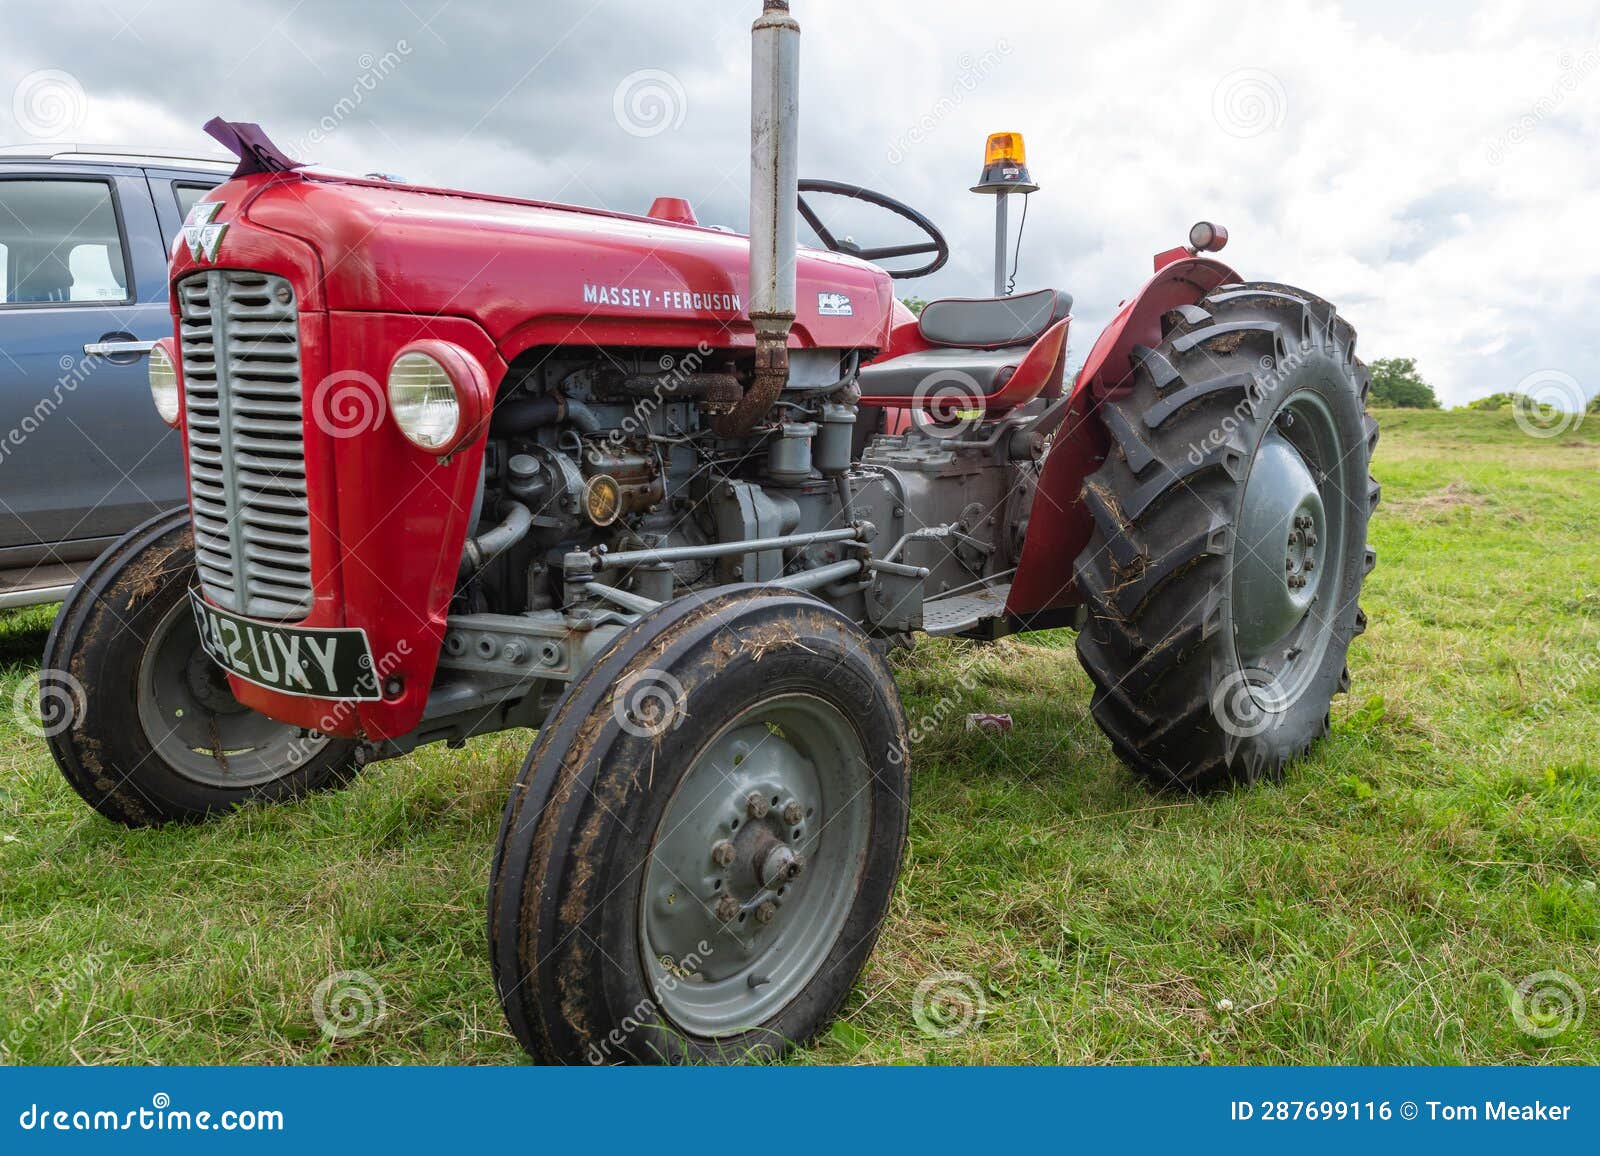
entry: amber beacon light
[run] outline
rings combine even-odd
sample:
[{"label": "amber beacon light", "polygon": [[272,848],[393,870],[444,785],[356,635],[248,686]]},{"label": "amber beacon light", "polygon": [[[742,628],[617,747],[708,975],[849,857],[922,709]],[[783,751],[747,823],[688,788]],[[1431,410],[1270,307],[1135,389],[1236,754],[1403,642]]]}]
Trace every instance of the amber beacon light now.
[{"label": "amber beacon light", "polygon": [[1040,187],[1033,182],[1026,165],[1026,154],[1023,136],[1015,132],[998,132],[989,135],[986,143],[982,174],[978,183],[971,188],[973,192],[1004,195],[1012,192],[1031,193]]}]

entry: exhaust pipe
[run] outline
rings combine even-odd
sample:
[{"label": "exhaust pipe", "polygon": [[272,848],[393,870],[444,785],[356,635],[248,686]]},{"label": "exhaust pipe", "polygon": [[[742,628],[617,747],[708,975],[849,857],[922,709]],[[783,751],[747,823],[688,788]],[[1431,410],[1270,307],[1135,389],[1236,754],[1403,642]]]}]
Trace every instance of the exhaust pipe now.
[{"label": "exhaust pipe", "polygon": [[763,14],[752,26],[751,171],[750,188],[749,305],[756,340],[754,377],[749,388],[731,411],[714,419],[714,430],[723,437],[747,436],[777,401],[788,379],[787,341],[796,313],[796,268],[798,172],[798,62],[800,27],[790,14],[788,0],[765,0]]}]

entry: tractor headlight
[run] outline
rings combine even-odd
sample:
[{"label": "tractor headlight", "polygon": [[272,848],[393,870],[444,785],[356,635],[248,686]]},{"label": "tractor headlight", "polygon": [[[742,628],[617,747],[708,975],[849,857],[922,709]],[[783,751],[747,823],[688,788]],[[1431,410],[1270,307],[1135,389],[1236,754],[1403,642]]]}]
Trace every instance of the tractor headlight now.
[{"label": "tractor headlight", "polygon": [[387,384],[388,404],[396,425],[408,440],[422,450],[440,456],[449,454],[476,431],[489,410],[487,376],[474,358],[458,347],[443,341],[424,340],[404,347],[391,364]]},{"label": "tractor headlight", "polygon": [[390,407],[397,425],[405,436],[420,448],[431,452],[438,451],[452,441],[460,426],[460,406],[454,385],[443,366],[423,352],[408,352],[396,359],[390,370],[387,389]]},{"label": "tractor headlight", "polygon": [[158,342],[148,353],[148,378],[154,404],[160,418],[170,426],[177,427],[180,405],[180,390],[179,377],[174,360],[165,342]]}]

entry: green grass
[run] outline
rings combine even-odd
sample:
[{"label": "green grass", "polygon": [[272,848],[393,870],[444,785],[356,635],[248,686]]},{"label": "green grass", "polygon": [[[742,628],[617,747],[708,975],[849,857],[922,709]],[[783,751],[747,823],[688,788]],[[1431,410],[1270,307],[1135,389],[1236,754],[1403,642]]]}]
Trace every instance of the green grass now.
[{"label": "green grass", "polygon": [[[1333,736],[1279,785],[1198,801],[1150,796],[1121,769],[1087,715],[1089,689],[1064,632],[1007,641],[996,649],[928,643],[898,663],[910,717],[941,713],[916,748],[910,854],[887,928],[842,1021],[802,1062],[1456,1063],[1600,1061],[1600,547],[1600,419],[1556,440],[1525,437],[1505,414],[1387,413],[1378,466],[1386,501],[1371,535],[1381,557],[1364,599],[1372,625],[1353,653],[1354,692],[1335,704]],[[91,814],[59,778],[42,743],[11,722],[10,699],[33,671],[51,609],[1,619],[0,1035],[15,1063],[516,1063],[489,980],[483,937],[483,888],[502,801],[529,737],[516,732],[373,767],[348,791],[289,808],[249,810],[203,828],[127,832]],[[388,1012],[371,1032],[330,1044],[312,1018],[312,992],[326,975],[345,968],[369,973],[384,989]],[[1584,993],[1588,1014],[1547,1039],[1519,1029],[1511,994],[1524,976],[1560,971]],[[948,1037],[920,1029],[912,1012],[919,986],[945,973],[971,977],[987,1010],[971,1029]],[[963,732],[962,715],[977,709],[1010,711],[1017,729],[998,739]],[[962,669],[974,688],[944,713],[937,704]]]}]

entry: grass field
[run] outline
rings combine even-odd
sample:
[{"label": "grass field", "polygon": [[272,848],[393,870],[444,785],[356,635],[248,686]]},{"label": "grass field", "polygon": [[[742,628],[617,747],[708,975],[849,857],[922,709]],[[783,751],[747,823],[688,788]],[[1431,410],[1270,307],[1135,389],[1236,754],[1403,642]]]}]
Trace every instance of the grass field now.
[{"label": "grass field", "polygon": [[[1381,556],[1364,601],[1372,625],[1352,654],[1353,692],[1335,703],[1333,735],[1278,785],[1201,801],[1150,796],[1120,767],[1088,716],[1089,687],[1064,632],[1002,642],[998,653],[959,644],[926,644],[897,662],[911,719],[929,712],[963,669],[974,687],[915,747],[911,849],[888,926],[841,1023],[799,1062],[1323,1063],[1600,1062],[1600,416],[1556,439],[1528,438],[1503,414],[1388,412],[1376,468],[1386,496],[1371,537]],[[59,777],[43,745],[15,720],[9,704],[32,674],[54,607],[0,618],[0,759],[0,1059],[24,1063],[510,1063],[522,1058],[503,1025],[485,961],[483,894],[501,803],[530,736],[516,732],[373,767],[349,790],[289,808],[246,811],[203,828],[127,832],[91,814]],[[331,972],[364,971],[381,987],[386,1010],[368,1032],[329,1042],[313,1018],[312,993]],[[998,739],[962,730],[968,710],[1009,710],[1017,728]],[[941,992],[982,1003],[970,1018]]]}]

